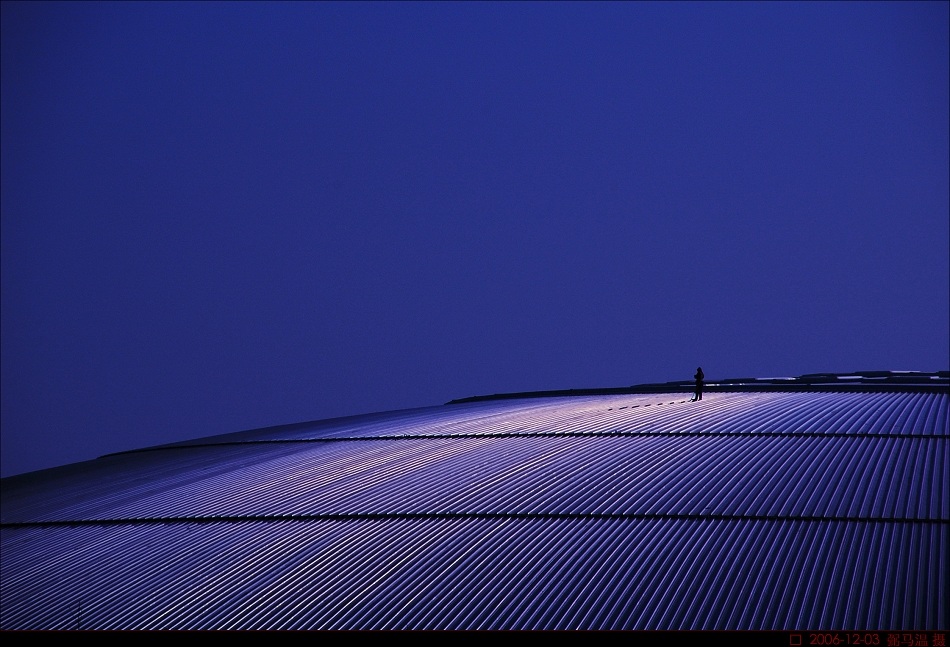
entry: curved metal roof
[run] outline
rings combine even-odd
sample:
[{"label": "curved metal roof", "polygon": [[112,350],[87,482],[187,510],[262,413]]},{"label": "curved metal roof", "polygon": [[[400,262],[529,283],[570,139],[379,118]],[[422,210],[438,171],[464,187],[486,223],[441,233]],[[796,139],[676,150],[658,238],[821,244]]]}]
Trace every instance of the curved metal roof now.
[{"label": "curved metal roof", "polygon": [[946,374],[887,374],[722,382],[694,404],[676,383],[617,389],[475,397],[441,406],[274,427],[102,457],[98,460],[3,479],[0,533],[0,628],[5,629],[734,629],[947,630],[950,583],[950,381]]}]

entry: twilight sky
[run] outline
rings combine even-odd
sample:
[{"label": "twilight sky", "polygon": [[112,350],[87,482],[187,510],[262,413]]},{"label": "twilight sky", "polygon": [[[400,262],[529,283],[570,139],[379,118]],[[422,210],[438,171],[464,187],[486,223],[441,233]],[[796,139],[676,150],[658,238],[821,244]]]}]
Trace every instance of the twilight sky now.
[{"label": "twilight sky", "polygon": [[454,398],[510,391],[617,386],[686,379],[702,364],[708,379],[864,370],[947,370],[950,365],[950,85],[950,2],[740,3],[81,3],[2,2],[2,250],[2,477],[97,457],[105,453],[266,426],[443,403]]}]

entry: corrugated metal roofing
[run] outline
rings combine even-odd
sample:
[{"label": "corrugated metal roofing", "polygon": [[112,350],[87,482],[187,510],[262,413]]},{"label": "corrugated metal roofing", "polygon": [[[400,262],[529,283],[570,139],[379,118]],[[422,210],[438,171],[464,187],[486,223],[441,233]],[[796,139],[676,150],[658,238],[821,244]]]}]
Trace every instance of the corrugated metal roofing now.
[{"label": "corrugated metal roofing", "polygon": [[950,591],[950,392],[942,386],[917,390],[850,392],[786,390],[708,393],[700,403],[690,403],[682,393],[639,393],[486,400],[244,432],[124,454],[3,480],[0,577],[0,629],[240,629],[811,629],[948,630]]},{"label": "corrugated metal roofing", "polygon": [[[946,585],[946,562],[939,561],[950,538],[946,525],[725,519],[499,518],[427,518],[94,526],[22,529],[5,542],[5,588],[17,589],[3,604],[4,628],[191,629],[727,629],[914,627],[945,628],[941,597],[933,595]],[[46,557],[36,562],[38,548]]]}]

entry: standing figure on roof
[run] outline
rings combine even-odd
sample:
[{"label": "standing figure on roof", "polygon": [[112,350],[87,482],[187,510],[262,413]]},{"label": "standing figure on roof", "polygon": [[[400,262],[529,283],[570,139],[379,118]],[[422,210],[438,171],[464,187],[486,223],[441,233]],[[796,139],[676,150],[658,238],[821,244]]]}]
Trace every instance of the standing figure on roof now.
[{"label": "standing figure on roof", "polygon": [[695,402],[702,399],[702,392],[703,388],[704,374],[702,368],[698,367],[695,376],[694,374],[695,386],[695,393],[694,397],[691,401]]}]

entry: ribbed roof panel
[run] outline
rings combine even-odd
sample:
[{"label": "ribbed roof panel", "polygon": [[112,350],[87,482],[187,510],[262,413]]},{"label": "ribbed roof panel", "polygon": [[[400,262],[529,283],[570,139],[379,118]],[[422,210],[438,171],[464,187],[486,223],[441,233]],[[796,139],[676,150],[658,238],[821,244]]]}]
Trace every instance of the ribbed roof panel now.
[{"label": "ribbed roof panel", "polygon": [[689,403],[677,394],[635,394],[483,401],[246,432],[124,454],[3,480],[0,625],[4,629],[127,628],[546,629],[947,629],[950,582],[950,439],[946,392],[712,392],[700,403]]},{"label": "ribbed roof panel", "polygon": [[683,433],[761,433],[945,435],[949,434],[947,397],[939,393],[891,393],[766,392],[762,393],[710,393],[699,403],[691,403],[684,394],[639,394],[612,396],[560,397],[466,403],[254,430],[181,443],[172,446],[212,443],[387,436],[592,433],[652,433],[659,430]]},{"label": "ribbed roof panel", "polygon": [[[409,441],[356,441],[310,445],[250,447],[227,448],[226,456],[205,447],[154,456],[167,467],[142,480],[137,461],[130,470],[75,483],[82,493],[39,489],[4,508],[4,522],[221,516],[435,513],[491,513],[739,515],[850,518],[950,519],[950,494],[946,471],[950,439],[930,437],[880,438],[723,436],[712,443],[703,436],[575,437],[416,439]],[[216,469],[199,469],[213,463]]]},{"label": "ribbed roof panel", "polygon": [[[190,524],[2,529],[4,546],[2,604],[4,629],[376,629],[779,629],[946,628],[948,621],[945,600],[918,594],[948,590],[946,563],[934,563],[950,541],[947,525],[746,520],[457,518]],[[35,560],[38,547],[48,558]]]}]

